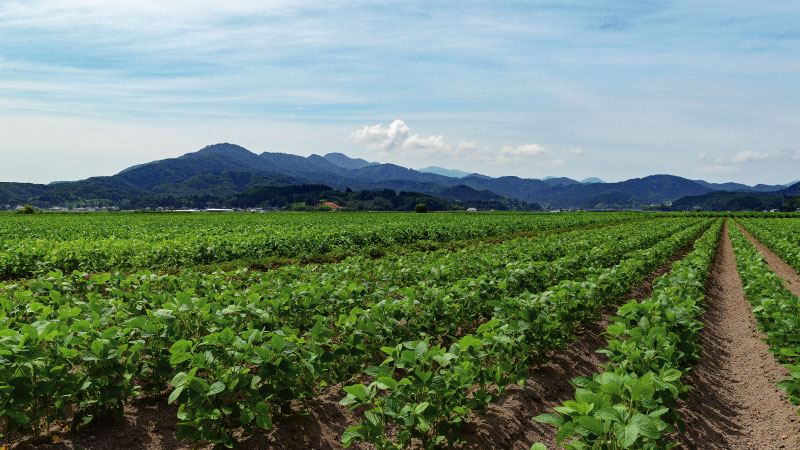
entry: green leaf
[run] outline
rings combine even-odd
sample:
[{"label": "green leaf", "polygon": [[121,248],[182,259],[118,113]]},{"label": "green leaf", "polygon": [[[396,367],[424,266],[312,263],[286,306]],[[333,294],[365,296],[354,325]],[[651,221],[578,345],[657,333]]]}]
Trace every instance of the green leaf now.
[{"label": "green leaf", "polygon": [[102,356],[105,348],[105,344],[100,340],[94,340],[91,345],[91,350],[94,355],[98,357]]},{"label": "green leaf", "polygon": [[428,345],[425,341],[420,341],[415,347],[414,351],[415,355],[416,361],[422,361],[424,358],[428,350]]},{"label": "green leaf", "polygon": [[186,372],[180,372],[175,375],[171,381],[172,386],[176,387],[181,387],[185,384],[187,377],[188,376]]},{"label": "green leaf", "polygon": [[558,414],[550,413],[546,413],[537,416],[532,419],[533,420],[540,423],[543,423],[555,426],[560,426],[564,420],[562,416]]},{"label": "green leaf", "polygon": [[270,343],[273,349],[276,353],[281,353],[284,348],[285,344],[285,339],[281,336],[276,334],[271,338]]},{"label": "green leaf", "polygon": [[180,395],[183,391],[185,387],[181,386],[175,389],[169,396],[168,401],[169,404],[172,404]]},{"label": "green leaf", "polygon": [[647,416],[637,412],[631,419],[630,423],[637,426],[640,434],[651,439],[655,439],[661,436],[661,431],[666,427],[666,423],[659,419]]},{"label": "green leaf", "polygon": [[631,447],[636,441],[639,435],[639,429],[637,425],[632,423],[626,425],[619,423],[614,423],[613,425],[616,436],[619,443],[622,447],[626,449]]},{"label": "green leaf", "polygon": [[682,375],[683,375],[681,371],[676,369],[668,369],[663,372],[662,373],[661,377],[663,381],[668,382],[676,381],[676,380],[680,379]]},{"label": "green leaf", "polygon": [[617,322],[608,326],[607,329],[606,333],[611,335],[614,336],[622,336],[624,333],[626,329],[625,325],[621,323]]},{"label": "green leaf", "polygon": [[214,383],[209,387],[207,395],[212,396],[222,392],[225,390],[225,385],[222,381],[218,381]]},{"label": "green leaf", "polygon": [[363,403],[367,403],[371,397],[369,389],[365,385],[361,384],[357,384],[349,386],[342,387],[344,391],[356,398]]},{"label": "green leaf", "polygon": [[[589,416],[582,416],[575,419],[576,426],[575,430],[582,435],[586,436],[590,433],[598,436],[602,436],[604,433],[604,426],[602,422],[593,417]],[[589,432],[589,433],[583,432],[584,430]]]},{"label": "green leaf", "polygon": [[638,380],[634,384],[631,388],[631,394],[634,400],[640,401],[647,400],[651,400],[654,395],[656,390],[650,376],[645,375]]},{"label": "green leaf", "polygon": [[235,334],[230,328],[226,328],[221,332],[219,334],[219,339],[220,343],[224,346],[227,346],[233,342],[235,338]]},{"label": "green leaf", "polygon": [[179,340],[173,344],[170,348],[170,354],[171,352],[170,361],[170,365],[176,365],[188,360],[191,359],[191,353],[192,345],[190,341],[184,340]]},{"label": "green leaf", "polygon": [[388,377],[378,377],[377,381],[378,381],[377,387],[383,390],[387,390],[395,391],[398,387],[398,382],[393,379],[394,378]]},{"label": "green leaf", "polygon": [[349,427],[345,430],[342,436],[342,441],[344,445],[344,448],[346,448],[356,441],[364,440],[365,436],[364,431],[366,427],[363,425],[357,425]]},{"label": "green leaf", "polygon": [[618,422],[624,422],[624,412],[616,408],[607,406],[598,410],[594,412],[594,416],[599,419],[602,420]]},{"label": "green leaf", "polygon": [[531,448],[530,450],[547,450],[546,446],[544,444],[540,443],[534,443]]}]

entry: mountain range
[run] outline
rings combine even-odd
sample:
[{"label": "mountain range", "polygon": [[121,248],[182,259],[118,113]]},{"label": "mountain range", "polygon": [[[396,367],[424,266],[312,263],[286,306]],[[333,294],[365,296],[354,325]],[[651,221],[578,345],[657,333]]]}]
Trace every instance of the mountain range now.
[{"label": "mountain range", "polygon": [[750,186],[737,183],[712,183],[663,174],[610,183],[597,179],[575,180],[563,177],[536,179],[511,176],[495,177],[434,167],[415,170],[392,164],[382,164],[349,157],[338,152],[305,157],[291,154],[267,152],[256,154],[240,146],[225,143],[208,146],[198,151],[178,157],[132,166],[112,176],[90,178],[78,181],[52,183],[48,185],[24,183],[0,183],[0,205],[29,203],[38,206],[75,205],[106,205],[145,204],[149,201],[186,198],[202,199],[209,204],[226,204],[226,200],[256,187],[273,187],[295,185],[323,185],[339,190],[390,190],[421,193],[460,203],[512,201],[518,206],[538,204],[546,208],[637,208],[673,202],[687,196],[702,196],[721,192],[760,193],[770,196],[800,195],[800,185],[762,185]]}]

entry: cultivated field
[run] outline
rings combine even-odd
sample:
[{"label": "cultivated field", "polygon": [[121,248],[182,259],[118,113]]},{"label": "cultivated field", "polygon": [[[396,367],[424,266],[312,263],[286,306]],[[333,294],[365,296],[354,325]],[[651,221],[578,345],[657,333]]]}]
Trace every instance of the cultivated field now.
[{"label": "cultivated field", "polygon": [[0,445],[16,448],[68,449],[209,448],[216,446],[283,449],[530,448],[605,449],[662,449],[680,441],[685,449],[800,449],[800,374],[800,219],[757,214],[734,218],[638,213],[342,214],[123,214],[0,215]]}]

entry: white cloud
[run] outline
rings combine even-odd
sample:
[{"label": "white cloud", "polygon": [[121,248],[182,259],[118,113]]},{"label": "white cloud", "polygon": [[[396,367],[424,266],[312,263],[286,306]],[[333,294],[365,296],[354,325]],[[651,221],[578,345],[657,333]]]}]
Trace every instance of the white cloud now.
[{"label": "white cloud", "polygon": [[404,143],[408,140],[410,128],[401,120],[394,120],[387,128],[380,124],[369,126],[365,126],[363,129],[355,131],[351,134],[350,139],[355,142],[364,144],[369,148],[373,150],[387,150],[402,147]]},{"label": "white cloud", "polygon": [[772,159],[800,159],[800,149],[781,149],[768,152],[750,151],[741,151],[732,158],[732,162],[739,163]]},{"label": "white cloud", "polygon": [[[426,137],[411,132],[410,127],[402,120],[397,119],[387,126],[380,124],[364,127],[351,133],[349,141],[365,145],[368,149],[380,151],[376,156],[384,158],[390,155],[399,153],[403,156],[421,156],[430,158],[441,157],[454,157],[498,164],[518,162],[547,154],[550,150],[536,143],[532,143],[515,146],[504,146],[496,149],[473,142],[462,141],[454,144],[449,142],[441,135],[433,135]],[[550,162],[551,166],[563,166],[563,160],[558,159]]]},{"label": "white cloud", "polygon": [[749,150],[741,151],[729,158],[717,157],[713,157],[706,152],[699,154],[697,159],[710,163],[705,167],[710,167],[718,173],[730,173],[733,167],[737,167],[734,171],[738,171],[738,165],[749,163],[770,160],[800,159],[800,149],[781,149],[766,152]]},{"label": "white cloud", "polygon": [[548,153],[548,150],[537,144],[526,144],[515,147],[505,146],[499,149],[500,154],[510,158],[519,158],[538,155]]},{"label": "white cloud", "polygon": [[729,175],[735,173],[741,172],[744,165],[762,161],[772,160],[776,161],[790,159],[800,159],[800,150],[796,149],[782,149],[764,152],[765,151],[753,151],[749,150],[741,151],[730,157],[726,157],[712,156],[706,152],[699,154],[697,158],[706,164],[697,167],[693,170],[695,174],[708,175]]},{"label": "white cloud", "polygon": [[763,160],[773,158],[779,156],[780,151],[770,152],[746,151],[741,151],[732,158],[733,163],[742,163],[752,161]]},{"label": "white cloud", "polygon": [[585,154],[585,152],[583,148],[579,147],[574,147],[576,148],[569,149],[568,152],[569,154],[577,156],[584,156]]}]

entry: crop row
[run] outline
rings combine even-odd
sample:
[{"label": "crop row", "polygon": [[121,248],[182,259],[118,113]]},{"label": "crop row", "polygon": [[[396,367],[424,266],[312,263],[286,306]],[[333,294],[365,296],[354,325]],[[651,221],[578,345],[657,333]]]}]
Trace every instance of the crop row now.
[{"label": "crop row", "polygon": [[456,217],[452,214],[276,214],[221,216],[114,214],[92,215],[37,215],[25,217],[5,216],[0,223],[0,279],[10,279],[40,275],[56,270],[68,273],[74,270],[91,273],[122,270],[180,268],[244,260],[269,265],[282,258],[294,261],[312,261],[322,259],[339,259],[353,255],[379,255],[391,248],[423,244],[434,246],[449,242],[606,224],[630,220],[642,220],[650,216],[627,213],[557,215],[553,214],[460,214]]},{"label": "crop row", "polygon": [[741,225],[757,239],[768,247],[773,251],[782,259],[792,266],[796,271],[800,272],[800,220],[791,220],[785,219],[780,221],[763,219],[759,220],[740,220]]},{"label": "crop row", "polygon": [[[678,400],[684,396],[688,387],[680,381],[700,352],[699,337],[706,276],[719,239],[721,225],[719,221],[695,243],[694,250],[683,259],[673,264],[669,273],[655,281],[653,295],[642,302],[631,301],[620,308],[607,329],[609,344],[602,351],[610,360],[602,373],[572,379],[576,387],[574,399],[555,408],[556,413],[549,413],[537,416],[535,420],[557,426],[559,430],[557,443],[568,450],[603,449],[662,449],[674,446],[669,437],[680,420],[676,407]],[[536,444],[534,448],[544,448],[543,444]]]},{"label": "crop row", "polygon": [[[769,268],[761,254],[739,229],[731,226],[731,236],[736,255],[737,267],[744,286],[745,295],[753,307],[753,313],[757,321],[758,327],[766,336],[766,342],[777,360],[789,369],[790,379],[779,382],[778,386],[786,390],[793,404],[800,405],[800,299],[785,288],[782,279]],[[759,233],[763,238],[767,233]]]},{"label": "crop row", "polygon": [[523,383],[531,366],[546,359],[547,353],[564,346],[569,341],[580,324],[596,318],[602,309],[618,298],[708,227],[707,221],[660,241],[651,248],[632,253],[628,258],[609,268],[599,267],[590,269],[575,280],[565,280],[539,294],[530,293],[497,298],[491,319],[477,327],[475,333],[462,336],[449,345],[426,337],[381,348],[386,357],[380,365],[367,369],[361,377],[364,382],[344,387],[348,395],[342,401],[342,405],[363,409],[364,418],[360,424],[347,429],[343,437],[345,447],[356,441],[368,442],[379,449],[409,448],[416,445],[429,449],[444,443],[451,445],[461,441],[460,427],[473,410],[480,409],[504,393],[509,383]]},{"label": "crop row", "polygon": [[[327,272],[308,266],[296,285],[285,287],[264,282],[247,288],[230,289],[225,274],[198,277],[104,274],[91,277],[54,275],[27,285],[7,285],[1,298],[3,324],[0,333],[0,364],[4,365],[0,387],[3,414],[9,427],[36,432],[54,420],[88,421],[98,414],[119,413],[124,404],[141,392],[160,393],[169,385],[173,387],[169,399],[180,402],[180,437],[230,442],[230,427],[268,427],[272,416],[285,412],[293,400],[310,399],[321,385],[341,379],[373,360],[382,342],[400,342],[401,337],[440,332],[436,313],[448,305],[451,316],[443,323],[475,321],[486,300],[502,292],[523,292],[531,283],[509,283],[516,272],[503,272],[504,279],[473,279],[465,284],[422,280],[402,292],[376,278],[365,287],[347,279],[345,272],[333,273],[335,280],[326,285]],[[623,227],[616,230],[625,240],[610,240],[605,252],[618,255],[647,245],[692,222],[681,221],[642,226],[639,234]],[[551,266],[556,268],[587,257],[609,258],[602,251],[588,250],[559,259]],[[423,297],[431,289],[444,301],[436,304]],[[679,234],[687,235],[701,223]]]}]

